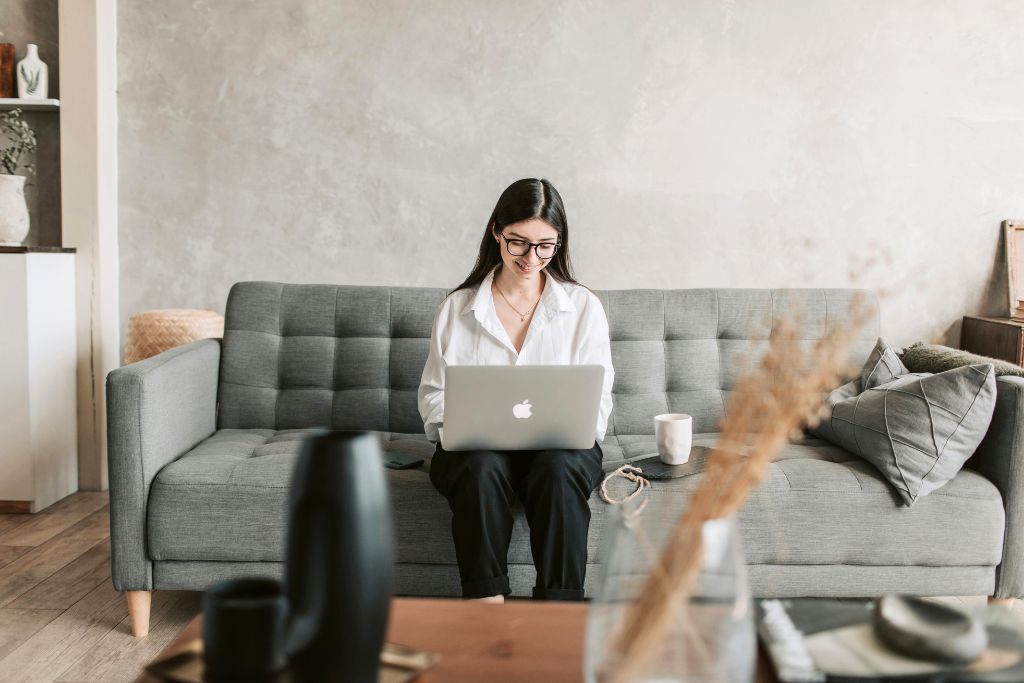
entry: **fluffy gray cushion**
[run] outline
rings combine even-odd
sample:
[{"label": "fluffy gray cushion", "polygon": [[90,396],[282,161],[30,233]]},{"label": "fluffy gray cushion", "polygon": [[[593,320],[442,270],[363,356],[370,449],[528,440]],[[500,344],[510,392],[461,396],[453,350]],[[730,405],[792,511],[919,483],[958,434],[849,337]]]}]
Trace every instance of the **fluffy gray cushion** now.
[{"label": "fluffy gray cushion", "polygon": [[955,476],[983,439],[990,423],[996,399],[995,373],[991,364],[967,366],[932,375],[911,373],[836,403],[829,421],[831,440],[874,465],[898,491],[905,505],[910,506],[920,497],[942,486]]},{"label": "fluffy gray cushion", "polygon": [[967,365],[990,364],[994,367],[996,376],[1010,375],[1024,377],[1024,367],[1000,360],[977,355],[961,350],[939,345],[928,345],[921,342],[917,342],[906,348],[902,355],[903,364],[912,372],[923,372],[936,373]]}]

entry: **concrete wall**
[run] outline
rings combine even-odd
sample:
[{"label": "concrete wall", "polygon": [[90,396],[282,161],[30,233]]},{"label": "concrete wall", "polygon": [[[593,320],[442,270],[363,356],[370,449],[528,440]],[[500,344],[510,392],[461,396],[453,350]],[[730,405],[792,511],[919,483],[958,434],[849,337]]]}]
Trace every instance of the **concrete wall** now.
[{"label": "concrete wall", "polygon": [[603,0],[378,2],[165,0],[159,3],[123,2],[119,7],[121,325],[132,313],[161,306],[222,309],[229,285],[243,279],[453,287],[469,271],[486,220],[501,189],[516,178],[541,175],[554,181],[567,203],[578,275],[593,288],[866,286],[883,291],[883,329],[894,344],[937,338],[955,342],[962,314],[1003,313],[1006,297],[998,222],[1024,215],[1024,54],[1020,47],[1024,4],[1004,1],[760,0],[669,2]]},{"label": "concrete wall", "polygon": [[[35,130],[39,146],[32,162],[36,165],[36,175],[29,175],[26,188],[26,198],[30,215],[30,231],[25,241],[27,245],[61,245],[60,137],[59,114],[52,112],[25,112],[23,116]],[[59,98],[58,21],[57,0],[0,0],[0,42],[13,43],[16,47],[16,60],[25,57],[27,43],[38,44],[40,59],[48,65],[48,97]]]}]

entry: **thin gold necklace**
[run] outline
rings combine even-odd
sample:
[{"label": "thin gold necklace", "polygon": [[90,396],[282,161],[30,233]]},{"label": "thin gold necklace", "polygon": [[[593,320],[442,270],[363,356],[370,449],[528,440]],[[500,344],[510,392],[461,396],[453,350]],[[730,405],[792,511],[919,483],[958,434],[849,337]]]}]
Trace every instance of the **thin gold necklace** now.
[{"label": "thin gold necklace", "polygon": [[496,281],[494,281],[494,286],[497,290],[504,301],[514,312],[520,316],[521,322],[525,322],[527,317],[532,314],[539,303],[541,297],[538,297],[537,301],[527,312],[523,313],[514,307],[499,287]]}]

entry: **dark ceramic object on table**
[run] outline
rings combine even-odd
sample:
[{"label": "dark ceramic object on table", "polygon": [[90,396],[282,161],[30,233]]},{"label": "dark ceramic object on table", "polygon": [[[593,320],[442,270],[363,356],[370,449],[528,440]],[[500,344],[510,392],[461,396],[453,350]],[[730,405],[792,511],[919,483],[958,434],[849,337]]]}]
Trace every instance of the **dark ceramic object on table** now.
[{"label": "dark ceramic object on table", "polygon": [[331,432],[308,438],[300,454],[291,485],[289,500],[289,527],[287,545],[286,590],[292,612],[288,640],[291,670],[295,680],[356,683],[375,683],[389,616],[393,562],[392,527],[385,474],[377,436],[369,432]]},{"label": "dark ceramic object on table", "polygon": [[206,679],[212,682],[229,681],[272,681],[286,666],[285,637],[288,606],[281,583],[277,579],[263,578],[228,579],[212,586],[203,596],[203,654]]}]

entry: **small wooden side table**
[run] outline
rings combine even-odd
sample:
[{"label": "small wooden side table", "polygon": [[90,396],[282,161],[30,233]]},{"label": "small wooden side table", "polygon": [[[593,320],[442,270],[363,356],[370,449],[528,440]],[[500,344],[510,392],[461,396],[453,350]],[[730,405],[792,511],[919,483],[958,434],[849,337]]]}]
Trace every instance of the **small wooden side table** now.
[{"label": "small wooden side table", "polygon": [[[586,619],[586,605],[579,603],[542,602],[515,600],[500,604],[448,599],[393,598],[387,640],[441,654],[440,662],[416,679],[416,683],[478,683],[485,681],[508,683],[577,683],[583,680],[582,662]],[[197,616],[159,657],[167,656],[201,634],[201,616]],[[759,647],[756,683],[777,683],[763,650]],[[137,683],[153,683],[155,679],[144,675]]]},{"label": "small wooden side table", "polygon": [[1019,322],[1004,318],[965,316],[963,320],[961,340],[962,349],[972,353],[1002,360],[1019,365],[1024,365],[1024,322]]}]

